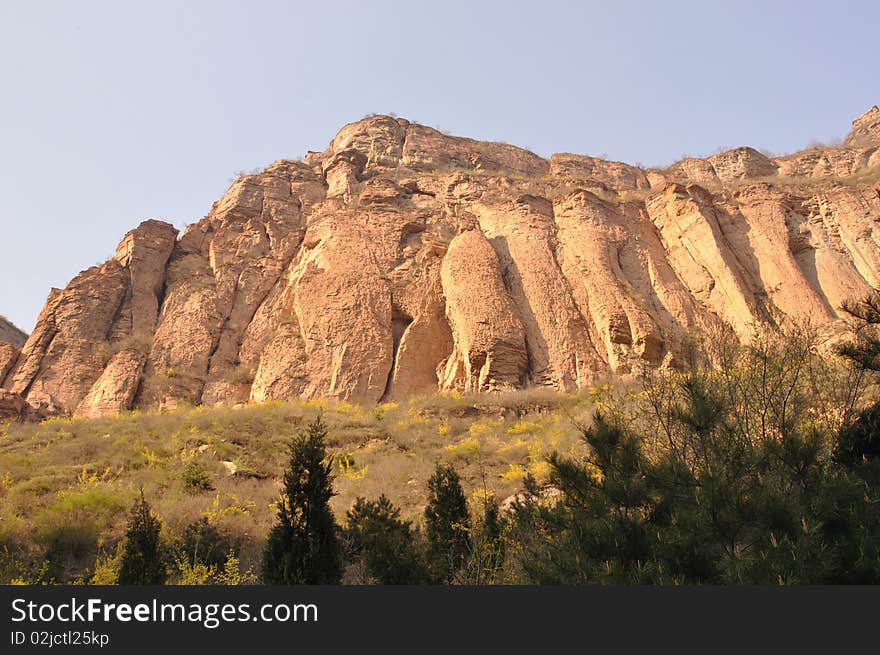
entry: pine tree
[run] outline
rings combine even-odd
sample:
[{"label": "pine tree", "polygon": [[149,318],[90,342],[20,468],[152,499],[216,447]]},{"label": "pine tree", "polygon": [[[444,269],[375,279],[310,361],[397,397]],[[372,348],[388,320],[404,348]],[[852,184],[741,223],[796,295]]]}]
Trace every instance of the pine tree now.
[{"label": "pine tree", "polygon": [[351,560],[362,560],[368,580],[381,584],[419,584],[426,581],[427,575],[422,557],[416,544],[416,536],[412,530],[410,522],[400,519],[400,511],[382,494],[377,501],[371,501],[358,497],[347,514],[347,523],[345,534],[347,549]]},{"label": "pine tree", "polygon": [[439,582],[450,583],[468,555],[470,524],[466,498],[462,489],[459,477],[453,467],[437,464],[433,475],[428,482],[429,492],[429,500],[424,513],[429,557],[436,578]]},{"label": "pine tree", "polygon": [[278,504],[278,519],[270,534],[263,554],[262,573],[264,582],[278,584],[339,584],[341,577],[341,559],[337,528],[329,503],[332,496],[332,459],[328,458],[325,447],[327,428],[320,415],[289,444],[290,462],[284,477],[284,490]]},{"label": "pine tree", "polygon": [[880,291],[874,291],[859,301],[844,301],[843,310],[850,316],[854,323],[854,340],[841,346],[837,352],[854,362],[857,366],[866,371],[880,372]]},{"label": "pine tree", "polygon": [[[835,460],[842,465],[877,484],[880,484],[880,402],[862,411],[840,431],[834,453]],[[838,351],[853,363],[863,376],[876,375],[880,370],[880,292],[874,292],[858,302],[845,302],[843,308],[854,321],[854,340],[841,346]]]},{"label": "pine tree", "polygon": [[124,548],[117,580],[119,585],[133,585],[164,584],[167,575],[160,536],[161,524],[144,498],[143,490],[141,490],[140,497],[133,506],[126,534]]}]

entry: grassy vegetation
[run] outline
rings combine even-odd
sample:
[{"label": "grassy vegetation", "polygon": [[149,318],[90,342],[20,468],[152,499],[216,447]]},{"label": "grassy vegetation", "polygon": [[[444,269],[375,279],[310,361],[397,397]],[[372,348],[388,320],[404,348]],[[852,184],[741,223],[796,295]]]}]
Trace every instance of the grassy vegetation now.
[{"label": "grassy vegetation", "polygon": [[[299,428],[321,413],[329,426],[329,449],[336,457],[333,508],[340,522],[357,497],[377,498],[382,492],[401,510],[402,518],[418,522],[428,494],[427,483],[438,461],[454,465],[461,475],[466,492],[482,498],[485,489],[501,501],[519,491],[526,473],[544,480],[549,472],[545,457],[555,450],[575,456],[583,447],[573,420],[584,420],[611,391],[611,387],[598,387],[575,395],[530,391],[488,396],[437,395],[375,406],[322,400],[279,402],[239,407],[187,407],[162,413],[136,411],[102,419],[51,419],[39,424],[8,424],[0,427],[0,556],[10,561],[38,561],[48,553],[61,565],[52,576],[63,581],[89,577],[113,556],[125,532],[128,511],[141,490],[163,522],[164,539],[177,541],[188,526],[202,517],[232,541],[240,553],[241,569],[258,568],[263,543],[273,520],[285,462],[286,444]],[[8,565],[5,580],[33,574]]]},{"label": "grassy vegetation", "polygon": [[[669,375],[653,376],[644,386],[643,413],[598,414],[582,432],[590,454],[582,459],[551,455],[550,487],[558,494],[559,503],[541,499],[541,485],[528,480],[522,501],[515,504],[506,537],[508,574],[513,580],[541,584],[617,583],[664,584],[880,584],[880,406],[875,397],[869,409],[859,409],[880,368],[880,341],[875,334],[841,351],[855,363],[850,375],[836,376],[834,363],[816,356],[809,341],[776,339],[738,349],[715,370],[693,368]],[[880,296],[860,308],[874,326],[880,325]]]},{"label": "grassy vegetation", "polygon": [[727,332],[712,340],[714,368],[704,368],[698,353],[684,370],[647,371],[641,378],[596,386],[571,395],[539,390],[487,395],[440,394],[375,405],[319,400],[224,407],[184,407],[165,412],[134,412],[101,419],[52,419],[39,424],[6,424],[0,432],[0,582],[111,582],[124,563],[136,516],[153,542],[154,526],[161,526],[163,579],[170,583],[253,583],[276,514],[292,438],[322,416],[322,447],[332,459],[330,508],[359,561],[349,561],[345,581],[413,579],[438,527],[426,524],[428,500],[440,498],[438,478],[455,480],[453,497],[466,535],[454,568],[429,578],[457,582],[795,582],[880,580],[880,504],[880,406],[876,381],[880,366],[880,296],[847,309],[863,325],[842,357],[820,349],[810,329],[757,335],[746,345]]}]

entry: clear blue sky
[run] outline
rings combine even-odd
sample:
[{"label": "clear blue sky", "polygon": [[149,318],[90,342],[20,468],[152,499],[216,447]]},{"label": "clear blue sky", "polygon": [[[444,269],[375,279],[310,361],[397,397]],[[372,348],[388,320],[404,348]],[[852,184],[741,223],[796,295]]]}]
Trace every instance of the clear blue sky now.
[{"label": "clear blue sky", "polygon": [[181,226],[203,216],[237,172],[323,148],[341,126],[370,113],[392,113],[461,135],[518,144],[545,156],[560,151],[594,154],[645,165],[668,164],[685,154],[706,156],[722,146],[751,145],[779,152],[797,150],[812,140],[842,138],[854,117],[880,101],[880,2],[594,2],[451,2],[243,2],[19,2],[0,0],[0,312],[30,331],[51,286],[63,287],[78,271],[108,258],[125,231],[152,216]]}]

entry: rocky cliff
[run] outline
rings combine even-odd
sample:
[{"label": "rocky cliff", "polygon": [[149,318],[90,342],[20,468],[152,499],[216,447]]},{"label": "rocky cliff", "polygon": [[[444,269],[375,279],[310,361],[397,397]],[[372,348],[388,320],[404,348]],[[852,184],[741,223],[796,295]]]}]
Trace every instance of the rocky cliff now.
[{"label": "rocky cliff", "polygon": [[23,346],[27,339],[27,334],[22,331],[4,317],[0,316],[0,381],[9,372],[16,362],[19,353],[19,349]]},{"label": "rocky cliff", "polygon": [[0,315],[0,343],[7,343],[19,349],[25,342],[28,335],[4,317]]},{"label": "rocky cliff", "polygon": [[557,154],[547,159],[513,146],[454,137],[399,118],[376,115],[343,127],[324,152],[309,152],[302,161],[279,160],[261,172],[238,178],[204,218],[181,233],[163,221],[146,221],[125,236],[113,258],[78,275],[66,289],[51,292],[33,333],[2,375],[4,388],[45,412],[93,416],[141,407],[321,396],[373,401],[440,389],[491,390],[537,385],[573,390],[608,372],[626,373],[644,365],[674,366],[683,359],[687,338],[727,324],[745,340],[757,326],[808,320],[832,332],[840,322],[840,303],[880,285],[880,115],[876,107],[857,119],[842,147],[821,147],[774,159],[746,146],[701,159],[689,158],[661,171],[574,154]]},{"label": "rocky cliff", "polygon": [[[18,357],[21,347],[27,339],[27,335],[4,317],[0,315],[0,382],[14,365]],[[0,388],[0,419],[12,416],[18,417],[28,405],[21,396]]]}]

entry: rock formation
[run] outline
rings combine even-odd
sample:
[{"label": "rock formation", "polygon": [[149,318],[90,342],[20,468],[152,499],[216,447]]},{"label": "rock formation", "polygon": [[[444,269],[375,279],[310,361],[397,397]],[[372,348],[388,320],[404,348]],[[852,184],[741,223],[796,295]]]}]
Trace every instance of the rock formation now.
[{"label": "rock formation", "polygon": [[7,343],[16,348],[20,348],[25,343],[28,335],[18,328],[4,317],[0,315],[0,343]]},{"label": "rock formation", "polygon": [[[20,349],[27,339],[27,335],[4,317],[0,315],[0,383],[14,366],[20,353]],[[7,390],[0,389],[0,420],[11,418],[21,418],[28,405],[22,396]]]},{"label": "rock formation", "polygon": [[514,146],[458,138],[395,117],[373,116],[343,127],[324,152],[309,152],[302,161],[278,161],[261,172],[240,177],[202,219],[179,235],[172,226],[152,219],[126,234],[112,260],[82,272],[63,290],[53,289],[28,341],[0,349],[0,380],[5,390],[50,413],[87,416],[180,403],[227,403],[316,396],[375,401],[441,389],[476,391],[537,386],[573,391],[610,372],[627,373],[645,366],[676,366],[683,359],[690,337],[728,325],[744,340],[758,327],[808,320],[831,333],[841,325],[841,303],[880,285],[880,114],[876,107],[854,121],[852,131],[841,147],[815,148],[776,159],[744,146],[703,159],[688,158],[666,169],[650,169],[574,154],[555,154],[548,160]]}]

